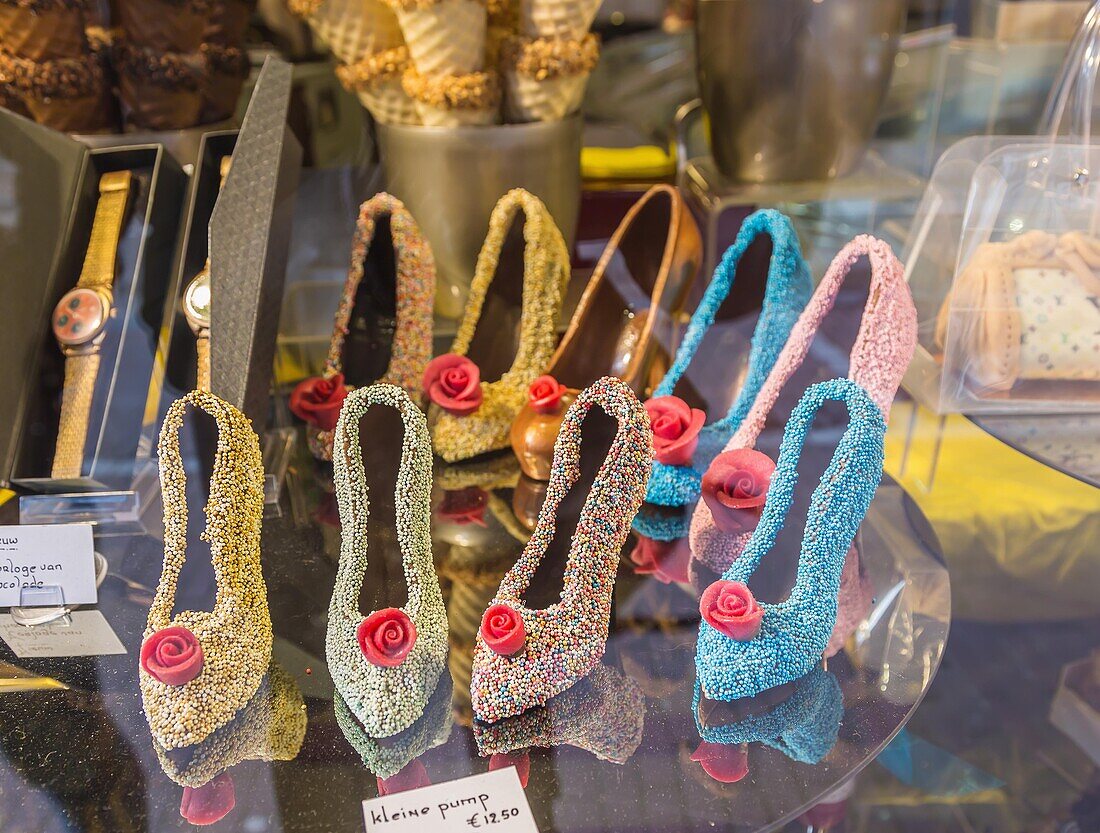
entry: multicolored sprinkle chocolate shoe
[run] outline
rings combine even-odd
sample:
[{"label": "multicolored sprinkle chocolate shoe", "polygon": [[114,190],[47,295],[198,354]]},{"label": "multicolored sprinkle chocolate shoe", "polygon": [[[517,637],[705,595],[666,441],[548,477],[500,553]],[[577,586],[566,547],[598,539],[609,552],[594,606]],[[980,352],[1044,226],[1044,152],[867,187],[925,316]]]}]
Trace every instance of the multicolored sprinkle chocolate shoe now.
[{"label": "multicolored sprinkle chocolate shoe", "polygon": [[290,396],[290,409],[308,424],[307,435],[312,453],[320,459],[331,460],[335,424],[348,390],[376,382],[398,385],[415,396],[432,353],[433,315],[436,269],[431,250],[414,219],[399,199],[381,192],[361,205],[352,244],[350,265],[335,319],[323,375],[301,381]]},{"label": "multicolored sprinkle chocolate shoe", "polygon": [[[646,503],[666,507],[688,506],[699,498],[701,473],[744,420],[812,291],[810,272],[802,256],[798,238],[787,216],[773,210],[758,210],[744,221],[735,241],[726,251],[694,314],[674,362],[646,405],[654,422],[656,460],[647,489]],[[772,245],[766,278],[756,287],[739,278],[751,247],[758,249],[769,238]],[[667,520],[653,512],[637,519],[635,529],[653,539],[666,540],[687,534],[686,523],[670,528]],[[735,322],[759,307],[760,312],[743,369],[729,357],[744,349],[748,337]],[[699,392],[692,378],[703,375],[708,387],[729,397],[720,403],[708,402]],[[719,365],[699,367],[707,361],[718,361]]]},{"label": "multicolored sprinkle chocolate shoe", "polygon": [[609,631],[612,595],[621,551],[628,535],[630,522],[643,499],[653,449],[647,415],[635,395],[623,381],[606,376],[582,392],[566,414],[557,442],[546,499],[533,534],[517,562],[507,574],[483,618],[475,646],[471,687],[472,706],[476,717],[490,723],[543,704],[587,675],[603,655]]},{"label": "multicolored sprinkle chocolate shoe", "polygon": [[[341,553],[326,635],[326,656],[338,693],[367,733],[374,737],[387,737],[407,729],[423,712],[446,664],[448,622],[433,562],[430,533],[431,449],[424,415],[400,387],[378,384],[351,392],[344,403],[334,440],[334,479],[341,524]],[[404,604],[388,596],[403,574],[409,588]],[[373,570],[385,572],[385,580],[367,580],[368,556]]]},{"label": "multicolored sprinkle chocolate shoe", "polygon": [[[846,557],[879,483],[882,471],[885,422],[881,410],[865,390],[850,380],[838,379],[811,386],[800,400],[785,429],[778,462],[760,521],[743,553],[718,580],[704,590],[700,603],[701,620],[696,652],[697,692],[712,700],[730,700],[752,696],[806,675],[821,659],[836,625],[841,574]],[[810,500],[799,552],[796,581],[784,600],[774,604],[758,601],[748,584],[764,557],[772,554],[780,530],[789,535],[798,529],[788,518],[799,473],[800,460],[808,432],[823,405],[828,402],[844,403],[850,420]]]},{"label": "multicolored sprinkle chocolate shoe", "polygon": [[[259,689],[271,659],[272,631],[265,584],[260,566],[260,541],[263,498],[263,468],[258,439],[245,415],[210,392],[194,391],[174,402],[168,410],[161,431],[158,449],[164,520],[164,564],[141,645],[139,677],[143,706],[154,741],[168,751],[199,744],[234,718]],[[188,535],[187,481],[180,446],[180,430],[189,407],[212,419],[218,433],[207,494],[203,535]],[[210,425],[192,418],[189,426],[197,430]],[[181,581],[186,560],[188,569]]]},{"label": "multicolored sprinkle chocolate shoe", "polygon": [[424,374],[423,389],[432,404],[430,411],[432,437],[436,453],[447,462],[455,462],[508,447],[510,425],[526,401],[528,385],[543,372],[555,348],[557,323],[570,274],[569,255],[563,238],[546,206],[536,197],[521,189],[513,189],[497,203],[490,218],[489,231],[478,258],[463,318],[449,353],[431,360]]},{"label": "multicolored sprinkle chocolate shoe", "polygon": [[850,354],[847,376],[866,391],[888,421],[891,405],[916,346],[917,314],[901,263],[886,242],[861,234],[839,251],[795,326],[746,417],[723,450],[710,465],[702,480],[702,495],[691,520],[690,538],[693,557],[718,572],[724,571],[746,546],[764,503],[775,464],[754,447],[783,387],[802,363],[821,324],[832,309],[840,288],[857,260],[866,255],[871,269],[870,287],[858,333]]}]

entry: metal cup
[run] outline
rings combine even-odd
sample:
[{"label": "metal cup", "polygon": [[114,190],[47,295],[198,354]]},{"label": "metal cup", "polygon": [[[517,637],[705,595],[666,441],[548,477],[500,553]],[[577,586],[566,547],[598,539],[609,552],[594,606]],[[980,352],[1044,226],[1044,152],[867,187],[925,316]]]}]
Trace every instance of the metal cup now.
[{"label": "metal cup", "polygon": [[401,199],[414,217],[433,250],[437,268],[436,313],[451,318],[460,317],[493,206],[511,188],[522,187],[539,197],[547,206],[570,248],[573,242],[581,192],[580,156],[583,121],[577,113],[559,122],[449,128],[377,124],[381,158],[389,192]]},{"label": "metal cup", "polygon": [[889,83],[906,12],[906,0],[699,0],[696,19],[697,71],[702,99],[709,119],[711,149],[718,168],[727,176],[738,181],[761,183],[826,179],[847,173],[858,163],[875,128],[879,110]]}]

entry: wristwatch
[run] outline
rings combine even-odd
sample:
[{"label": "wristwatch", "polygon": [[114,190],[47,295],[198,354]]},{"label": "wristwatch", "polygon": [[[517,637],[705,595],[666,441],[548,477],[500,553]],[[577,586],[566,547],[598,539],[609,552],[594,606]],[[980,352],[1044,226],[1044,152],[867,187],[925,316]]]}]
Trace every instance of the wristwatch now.
[{"label": "wristwatch", "polygon": [[99,196],[83,266],[76,286],[64,295],[52,313],[52,330],[65,357],[65,367],[61,414],[51,476],[60,479],[75,478],[81,475],[91,404],[100,361],[100,350],[112,311],[117,252],[124,217],[132,186],[132,177],[129,170],[105,173],[99,181]]},{"label": "wristwatch", "polygon": [[[208,256],[203,267],[191,280],[185,289],[181,303],[184,315],[196,337],[197,361],[197,389],[206,391],[210,390],[210,366],[209,343],[211,316],[211,295],[210,260]],[[230,168],[232,156],[223,156],[220,162],[220,174],[219,191],[223,187]]]}]

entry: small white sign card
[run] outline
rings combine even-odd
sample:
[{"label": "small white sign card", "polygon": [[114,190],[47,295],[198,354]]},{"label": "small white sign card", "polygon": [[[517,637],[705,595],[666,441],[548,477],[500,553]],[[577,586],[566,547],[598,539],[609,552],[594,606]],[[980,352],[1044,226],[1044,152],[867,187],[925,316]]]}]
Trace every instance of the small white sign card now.
[{"label": "small white sign card", "polygon": [[78,610],[70,613],[67,619],[43,625],[25,626],[14,621],[9,614],[0,614],[0,638],[8,645],[18,658],[90,656],[121,654],[127,653],[116,633],[99,610]]},{"label": "small white sign card", "polygon": [[88,524],[0,526],[0,608],[20,605],[24,588],[35,589],[60,587],[65,605],[93,604],[97,602],[97,594],[92,526]]},{"label": "small white sign card", "polygon": [[515,768],[509,767],[450,781],[364,801],[363,806],[367,833],[456,833],[460,831],[485,830],[495,833],[539,833]]}]

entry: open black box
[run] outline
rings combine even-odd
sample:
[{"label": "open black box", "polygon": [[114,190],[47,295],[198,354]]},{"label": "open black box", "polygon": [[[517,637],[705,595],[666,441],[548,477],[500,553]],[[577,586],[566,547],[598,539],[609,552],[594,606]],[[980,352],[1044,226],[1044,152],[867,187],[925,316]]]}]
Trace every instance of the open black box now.
[{"label": "open black box", "polygon": [[[157,144],[91,150],[66,136],[0,109],[0,176],[7,181],[0,193],[0,350],[9,369],[0,382],[0,483],[38,492],[77,492],[129,489],[148,402],[173,260],[186,179],[178,164]],[[131,170],[135,184],[119,243],[113,307],[93,396],[81,478],[61,481],[49,477],[57,432],[65,361],[50,329],[50,314],[57,302],[78,280],[97,202],[99,176],[115,170]]]}]

